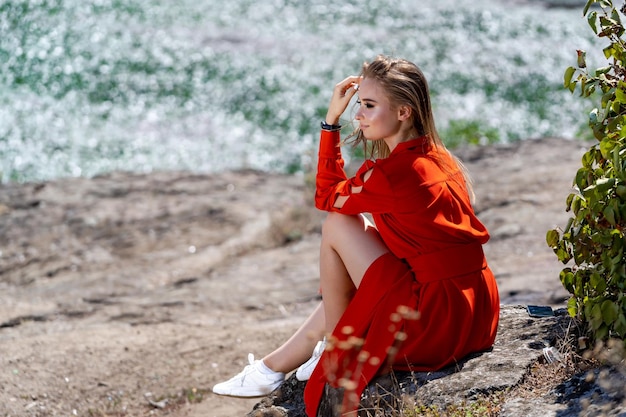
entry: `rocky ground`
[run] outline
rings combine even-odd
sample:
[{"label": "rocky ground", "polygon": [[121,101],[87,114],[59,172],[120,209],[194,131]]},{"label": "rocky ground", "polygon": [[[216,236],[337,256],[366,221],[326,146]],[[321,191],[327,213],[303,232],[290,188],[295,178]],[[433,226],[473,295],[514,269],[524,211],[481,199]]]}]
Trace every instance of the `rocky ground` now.
[{"label": "rocky ground", "polygon": [[[65,179],[44,183],[0,185],[0,416],[127,416],[156,415],[220,417],[244,416],[258,400],[223,398],[210,393],[211,385],[241,370],[249,351],[261,356],[286,339],[317,303],[319,227],[324,215],[313,209],[310,181],[305,177],[283,176],[246,171],[209,175],[173,172],[144,175],[116,173],[91,179]],[[567,296],[558,279],[562,266],[544,242],[547,229],[566,223],[565,200],[587,144],[559,139],[523,140],[514,144],[462,149],[458,151],[475,181],[476,211],[493,236],[484,249],[497,279],[503,304],[547,304],[561,308]]]}]

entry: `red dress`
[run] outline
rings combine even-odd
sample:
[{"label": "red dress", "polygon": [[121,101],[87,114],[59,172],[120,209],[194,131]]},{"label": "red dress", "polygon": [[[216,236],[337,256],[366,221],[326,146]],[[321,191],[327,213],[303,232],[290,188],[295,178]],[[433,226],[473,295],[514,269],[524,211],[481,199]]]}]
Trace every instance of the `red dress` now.
[{"label": "red dress", "polygon": [[[434,371],[454,363],[469,354],[487,349],[494,344],[499,316],[499,295],[494,277],[485,260],[481,246],[490,238],[487,230],[474,214],[462,174],[447,152],[438,152],[425,136],[398,144],[388,158],[371,161],[366,161],[353,178],[348,179],[345,174],[339,144],[339,132],[322,131],[319,154],[315,202],[318,209],[348,214],[371,213],[377,228],[390,253],[379,257],[366,272],[356,293],[335,329],[331,338],[335,348],[324,352],[305,389],[305,403],[309,417],[315,417],[325,383],[335,386],[347,380],[352,396],[344,394],[344,404],[358,405],[358,398],[367,384],[373,377],[390,369],[422,371]],[[333,207],[338,195],[349,197],[340,210]],[[370,168],[373,172],[365,183],[362,178]],[[436,163],[439,158],[450,168],[443,169]],[[359,193],[352,193],[352,187],[363,187]]]}]

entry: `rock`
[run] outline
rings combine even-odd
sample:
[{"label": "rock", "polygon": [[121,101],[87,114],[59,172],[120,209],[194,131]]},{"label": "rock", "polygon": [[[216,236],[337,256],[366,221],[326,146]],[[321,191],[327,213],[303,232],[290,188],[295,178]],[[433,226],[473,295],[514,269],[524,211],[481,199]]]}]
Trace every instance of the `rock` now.
[{"label": "rock", "polygon": [[515,398],[505,404],[500,415],[504,417],[514,417],[522,415],[526,417],[589,416],[626,416],[626,375],[623,366],[608,365],[578,373],[560,384],[548,393],[538,398],[527,399],[523,398]]},{"label": "rock", "polygon": [[[554,317],[544,318],[530,318],[524,306],[502,306],[498,335],[491,351],[474,354],[455,365],[437,372],[398,373],[379,377],[369,384],[362,396],[360,416],[370,416],[369,411],[376,409],[376,415],[393,416],[402,405],[400,399],[409,395],[417,404],[444,410],[451,405],[476,401],[482,396],[511,389],[520,384],[528,373],[531,366],[542,360],[544,348],[550,347],[566,337],[572,320],[564,310],[557,310]],[[552,416],[579,415],[573,412],[582,410],[580,406],[570,405],[572,401],[582,403],[585,396],[595,399],[602,399],[602,405],[611,404],[613,413],[626,413],[626,407],[614,407],[624,399],[624,375],[612,369],[610,373],[605,370],[604,388],[598,377],[585,385],[579,383],[586,378],[581,376],[559,386],[559,391],[551,394],[548,398],[527,400],[516,398],[503,405],[503,416]],[[292,375],[274,394],[257,404],[247,417],[277,416],[284,417],[306,417],[302,396],[306,384],[298,381]],[[327,386],[318,413],[318,417],[340,416],[335,410],[340,406],[343,396],[342,390]],[[605,406],[594,404],[596,411],[606,412]]]}]

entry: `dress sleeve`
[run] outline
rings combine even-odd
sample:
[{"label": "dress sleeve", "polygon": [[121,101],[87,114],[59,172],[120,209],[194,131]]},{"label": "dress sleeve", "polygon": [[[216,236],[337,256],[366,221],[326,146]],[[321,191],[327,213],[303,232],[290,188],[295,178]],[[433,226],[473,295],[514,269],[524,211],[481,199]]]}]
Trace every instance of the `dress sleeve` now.
[{"label": "dress sleeve", "polygon": [[[322,130],[318,158],[318,168],[316,178],[316,187],[315,204],[318,209],[326,211],[336,211],[346,214],[389,212],[395,203],[390,186],[384,173],[370,161],[365,163],[352,178],[347,178],[344,169],[344,163],[339,145],[340,135],[338,131],[333,132]],[[338,196],[350,196],[341,209],[333,207]],[[366,184],[363,178],[368,170],[374,168]],[[353,188],[361,189],[356,193],[352,192]]]},{"label": "dress sleeve", "polygon": [[338,195],[347,195],[349,188],[347,181],[347,177],[344,170],[344,161],[342,157],[339,143],[340,139],[340,135],[339,131],[332,131],[322,130],[321,133],[318,157],[318,163],[316,179],[316,184],[315,205],[318,209],[326,211],[335,211],[333,206]]},{"label": "dress sleeve", "polygon": [[[366,213],[377,214],[399,212],[398,198],[395,193],[395,189],[390,182],[388,177],[379,164],[366,163],[359,170],[353,179],[353,186],[362,187],[358,193],[348,193],[349,197],[338,211],[344,214],[353,214]],[[365,183],[363,177],[371,168],[371,174]]]}]

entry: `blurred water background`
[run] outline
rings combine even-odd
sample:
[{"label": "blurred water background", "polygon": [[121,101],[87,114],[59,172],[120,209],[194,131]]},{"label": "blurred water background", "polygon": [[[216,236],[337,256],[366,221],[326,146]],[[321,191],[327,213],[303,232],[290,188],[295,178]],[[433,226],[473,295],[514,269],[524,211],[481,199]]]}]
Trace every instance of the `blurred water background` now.
[{"label": "blurred water background", "polygon": [[[354,0],[348,1],[300,0],[0,0],[0,173],[2,182],[43,180],[69,176],[91,176],[115,170],[141,172],[176,169],[210,172],[236,168],[251,168],[283,172],[299,172],[309,167],[316,150],[318,128],[335,82],[359,71],[362,62],[382,53],[405,57],[417,63],[429,78],[439,129],[450,147],[463,143],[492,143],[552,136],[579,138],[586,127],[586,113],[591,105],[562,88],[564,69],[576,61],[576,49],[599,50],[580,8],[544,8],[540,2],[521,5],[490,0]],[[591,58],[590,67],[603,66]]]}]

